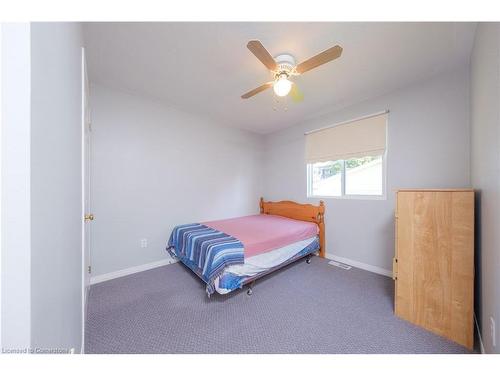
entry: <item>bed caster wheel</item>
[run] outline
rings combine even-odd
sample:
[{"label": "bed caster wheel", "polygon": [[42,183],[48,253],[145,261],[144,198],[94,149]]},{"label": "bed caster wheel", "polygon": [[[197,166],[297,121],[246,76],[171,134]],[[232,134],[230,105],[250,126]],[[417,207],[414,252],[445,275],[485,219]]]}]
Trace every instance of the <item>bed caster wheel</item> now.
[{"label": "bed caster wheel", "polygon": [[306,262],[308,264],[312,263],[311,262],[311,257],[307,257]]},{"label": "bed caster wheel", "polygon": [[253,288],[255,284],[255,280],[251,282],[248,287],[247,294],[249,296],[251,296],[253,293]]}]

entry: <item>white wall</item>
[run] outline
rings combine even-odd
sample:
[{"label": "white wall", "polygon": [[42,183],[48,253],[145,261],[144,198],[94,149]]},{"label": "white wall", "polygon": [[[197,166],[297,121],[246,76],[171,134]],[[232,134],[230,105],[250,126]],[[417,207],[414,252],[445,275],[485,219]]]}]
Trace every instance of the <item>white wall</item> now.
[{"label": "white wall", "polygon": [[325,199],[326,209],[326,243],[327,253],[346,258],[390,271],[394,252],[394,216],[395,190],[399,188],[424,188],[469,187],[469,92],[468,71],[465,67],[380,97],[307,121],[301,124],[270,135],[266,138],[264,198],[275,200],[289,199],[301,202],[309,201],[314,202],[318,199],[306,199],[306,165],[304,159],[304,132],[386,109],[390,110],[388,122],[387,187],[387,200],[363,200]]},{"label": "white wall", "polygon": [[82,222],[81,159],[81,57],[82,35],[81,25],[77,23],[33,23],[14,25],[2,25],[3,39],[2,74],[5,79],[2,86],[2,103],[5,111],[2,116],[2,334],[2,346],[6,349],[74,349],[79,353],[82,340],[82,303],[81,226]]},{"label": "white wall", "polygon": [[31,273],[32,299],[32,346],[43,348],[74,348],[79,352],[81,343],[82,303],[81,226],[82,219],[81,160],[81,63],[82,29],[79,23],[33,23],[31,27],[31,95],[32,99],[31,114],[31,174],[32,244]]},{"label": "white wall", "polygon": [[[500,112],[499,108],[500,96],[500,25],[496,24],[479,24],[476,33],[474,46],[471,61],[471,174],[472,184],[476,191],[476,272],[477,276],[476,295],[476,315],[480,323],[483,342],[487,353],[500,353],[500,197]],[[496,320],[496,347],[492,347],[492,337],[490,329],[490,316]]]},{"label": "white wall", "polygon": [[30,307],[31,303],[30,270],[31,247],[30,230],[31,207],[30,194],[30,57],[30,26],[27,22],[18,24],[2,24],[2,146],[2,171],[1,180],[2,184],[1,207],[2,222],[1,231],[1,296],[1,347],[7,349],[24,349],[30,347],[31,331],[31,322]]},{"label": "white wall", "polygon": [[[167,259],[166,244],[173,226],[184,223],[211,220],[257,213],[259,208],[258,202],[261,192],[262,137],[258,135],[237,129],[218,126],[212,122],[162,105],[153,101],[113,90],[97,85],[91,86],[92,149],[92,203],[95,219],[92,225],[92,277],[132,267]],[[140,241],[143,237],[148,240],[148,248],[140,248]]]}]

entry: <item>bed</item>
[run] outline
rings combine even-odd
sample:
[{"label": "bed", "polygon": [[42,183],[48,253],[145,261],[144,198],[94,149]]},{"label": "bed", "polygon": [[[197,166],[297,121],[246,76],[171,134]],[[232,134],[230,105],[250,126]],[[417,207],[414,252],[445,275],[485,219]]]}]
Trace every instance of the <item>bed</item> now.
[{"label": "bed", "polygon": [[206,283],[206,291],[209,297],[214,293],[226,294],[250,284],[247,294],[252,294],[252,287],[257,279],[300,259],[306,257],[308,264],[312,254],[318,252],[322,258],[325,254],[324,204],[321,200],[319,205],[303,204],[290,201],[270,202],[260,198],[260,214],[208,222],[179,225],[173,229],[168,242],[167,249],[171,256],[178,259]]}]

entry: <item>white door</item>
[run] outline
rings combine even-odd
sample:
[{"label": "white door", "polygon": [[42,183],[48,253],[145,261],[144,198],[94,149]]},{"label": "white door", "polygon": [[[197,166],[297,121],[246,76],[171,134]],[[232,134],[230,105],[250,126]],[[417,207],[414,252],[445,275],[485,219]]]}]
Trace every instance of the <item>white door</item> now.
[{"label": "white door", "polygon": [[88,101],[89,95],[89,83],[87,73],[85,50],[86,49],[82,48],[82,190],[83,194],[82,205],[83,214],[82,243],[82,259],[83,271],[82,276],[83,298],[82,305],[83,309],[82,314],[82,349],[84,339],[87,308],[87,299],[90,285],[91,269],[91,229],[94,218],[92,213],[91,200],[91,132],[90,109]]}]

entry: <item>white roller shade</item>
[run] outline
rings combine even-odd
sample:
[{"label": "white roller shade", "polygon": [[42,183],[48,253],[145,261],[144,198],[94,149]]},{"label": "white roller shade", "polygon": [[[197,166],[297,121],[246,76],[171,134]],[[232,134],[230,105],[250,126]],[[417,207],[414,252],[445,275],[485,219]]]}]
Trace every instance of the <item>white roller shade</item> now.
[{"label": "white roller shade", "polygon": [[360,157],[367,156],[380,155],[384,153],[386,146],[386,135],[387,113],[371,116],[311,132],[306,134],[306,159],[307,163],[311,163]]}]

